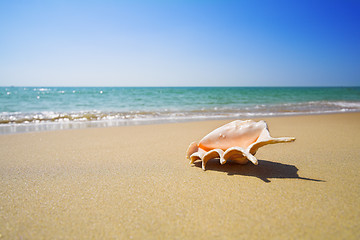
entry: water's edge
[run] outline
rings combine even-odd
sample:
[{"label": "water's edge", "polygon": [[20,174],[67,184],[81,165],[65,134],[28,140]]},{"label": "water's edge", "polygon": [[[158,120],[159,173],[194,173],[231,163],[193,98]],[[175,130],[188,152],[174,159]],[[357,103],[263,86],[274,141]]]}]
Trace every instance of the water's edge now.
[{"label": "water's edge", "polygon": [[278,115],[274,114],[270,115],[260,115],[252,117],[209,117],[186,119],[170,119],[134,120],[130,121],[114,120],[104,120],[81,122],[47,122],[37,123],[15,124],[0,124],[0,135],[20,134],[23,133],[40,132],[53,131],[78,129],[95,128],[121,127],[126,126],[151,125],[160,124],[180,123],[187,122],[211,121],[220,120],[229,120],[229,121],[237,119],[244,120],[249,119],[270,118],[298,116],[315,115],[343,114],[350,113],[359,113],[360,111],[349,111],[347,112],[341,111],[337,112],[317,113],[308,113],[306,114],[302,113],[286,114]]}]

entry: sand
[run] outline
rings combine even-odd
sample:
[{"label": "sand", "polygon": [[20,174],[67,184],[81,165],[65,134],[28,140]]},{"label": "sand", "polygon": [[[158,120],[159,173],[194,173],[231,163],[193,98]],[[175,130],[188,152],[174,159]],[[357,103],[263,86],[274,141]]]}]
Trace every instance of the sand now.
[{"label": "sand", "polygon": [[1,239],[360,239],[360,113],[266,118],[272,136],[296,136],[296,142],[265,146],[255,155],[259,160],[259,166],[231,164],[220,165],[218,161],[208,161],[207,171],[203,171],[199,163],[190,166],[184,156],[189,143],[202,137],[215,128],[229,121],[211,121],[109,128],[97,128],[29,133],[0,136],[0,229]]}]

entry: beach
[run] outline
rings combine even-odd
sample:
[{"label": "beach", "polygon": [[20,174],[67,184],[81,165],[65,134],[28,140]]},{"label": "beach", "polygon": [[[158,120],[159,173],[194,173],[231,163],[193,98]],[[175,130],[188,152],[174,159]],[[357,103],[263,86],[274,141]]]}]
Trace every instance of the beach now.
[{"label": "beach", "polygon": [[49,131],[0,135],[0,239],[360,239],[360,233],[360,112],[337,114],[270,117],[263,118],[268,124],[271,135],[275,137],[290,136],[296,137],[296,142],[271,145],[260,148],[256,155],[260,165],[227,163],[221,166],[218,160],[208,162],[206,171],[202,171],[200,161],[191,166],[185,156],[186,149],[192,141],[197,141],[214,129],[231,120],[195,121],[191,122]]}]

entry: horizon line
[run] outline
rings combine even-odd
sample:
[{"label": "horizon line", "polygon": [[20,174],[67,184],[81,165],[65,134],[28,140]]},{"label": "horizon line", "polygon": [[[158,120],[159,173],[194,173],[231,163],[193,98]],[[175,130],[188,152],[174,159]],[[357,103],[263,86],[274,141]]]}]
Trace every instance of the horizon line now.
[{"label": "horizon line", "polygon": [[245,86],[235,85],[213,86],[165,86],[167,85],[159,86],[151,86],[147,85],[139,86],[116,86],[86,85],[74,86],[66,85],[60,86],[62,85],[6,85],[0,85],[0,87],[64,87],[68,88],[73,87],[85,87],[94,88],[98,87],[111,88],[117,88],[115,87],[124,88],[128,87],[131,88],[163,88],[199,88],[203,87],[210,88],[231,87],[256,88],[270,88],[274,87],[281,88],[300,88],[304,87],[309,88],[314,88],[327,87],[332,88],[337,87],[341,88],[341,87],[345,88],[354,87],[360,87],[360,85],[322,85],[306,86],[307,85],[301,86],[293,86],[279,85],[271,86],[267,85],[259,86]]}]

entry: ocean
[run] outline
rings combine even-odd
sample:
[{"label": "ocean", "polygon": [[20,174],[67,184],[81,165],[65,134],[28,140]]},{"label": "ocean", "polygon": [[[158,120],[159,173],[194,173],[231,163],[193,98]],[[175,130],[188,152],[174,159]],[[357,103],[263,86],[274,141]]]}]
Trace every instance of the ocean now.
[{"label": "ocean", "polygon": [[360,112],[360,87],[0,87],[0,134],[4,134],[34,131],[96,127],[101,127],[187,121],[194,120],[221,119],[244,119],[258,117],[349,112]]}]

